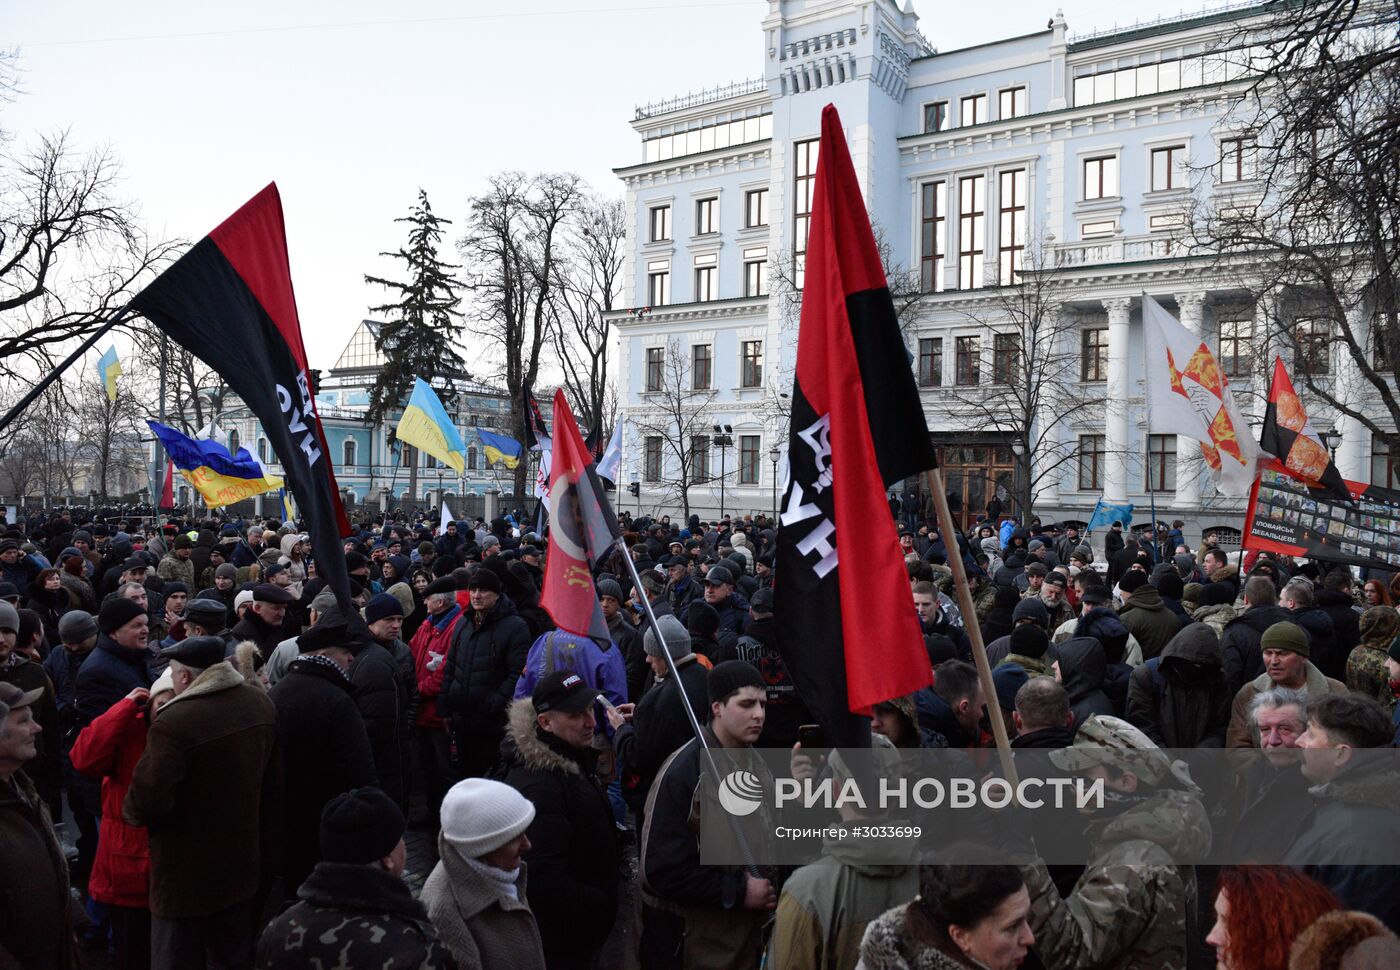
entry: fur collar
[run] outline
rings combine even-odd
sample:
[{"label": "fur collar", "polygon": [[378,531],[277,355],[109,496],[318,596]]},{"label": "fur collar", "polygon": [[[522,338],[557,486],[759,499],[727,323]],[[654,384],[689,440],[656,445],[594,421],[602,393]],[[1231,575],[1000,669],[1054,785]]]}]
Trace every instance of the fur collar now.
[{"label": "fur collar", "polygon": [[414,899],[407,885],[402,879],[374,866],[323,862],[318,863],[297,892],[299,898],[313,905],[325,908],[368,913],[384,913],[426,923],[427,915],[420,902]]},{"label": "fur collar", "polygon": [[228,661],[222,661],[202,671],[186,690],[172,699],[169,704],[233,688],[245,682],[244,677],[234,669]]},{"label": "fur collar", "polygon": [[534,770],[556,771],[578,775],[581,771],[577,762],[556,751],[537,736],[536,730],[535,711],[530,699],[526,697],[514,700],[509,711],[508,730],[516,749],[516,756],[524,766]]},{"label": "fur collar", "polygon": [[907,905],[891,909],[871,922],[868,926],[861,947],[861,965],[873,967],[901,967],[910,970],[968,970],[974,968],[985,970],[982,965],[968,958],[958,959],[936,948],[921,944],[907,938],[904,928]]}]

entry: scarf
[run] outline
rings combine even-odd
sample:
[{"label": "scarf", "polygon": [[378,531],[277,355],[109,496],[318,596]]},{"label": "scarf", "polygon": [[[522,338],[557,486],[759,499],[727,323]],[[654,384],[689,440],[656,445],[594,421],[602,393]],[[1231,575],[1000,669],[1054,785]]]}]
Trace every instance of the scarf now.
[{"label": "scarf", "polygon": [[334,671],[343,679],[348,682],[349,678],[346,672],[333,660],[329,657],[319,654],[302,654],[297,658],[300,660],[318,664]]},{"label": "scarf", "polygon": [[488,865],[476,859],[462,856],[465,862],[503,894],[514,901],[519,901],[518,882],[521,870],[507,871]]}]

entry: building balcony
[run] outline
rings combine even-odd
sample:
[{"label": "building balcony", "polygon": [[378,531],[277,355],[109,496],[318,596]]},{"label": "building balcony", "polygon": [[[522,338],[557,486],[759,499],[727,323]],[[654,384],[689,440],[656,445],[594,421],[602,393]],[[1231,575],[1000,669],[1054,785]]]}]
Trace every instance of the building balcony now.
[{"label": "building balcony", "polygon": [[1048,263],[1051,268],[1064,269],[1088,266],[1149,261],[1185,257],[1190,254],[1189,245],[1184,239],[1168,234],[1159,233],[1132,237],[1118,235],[1095,239],[1061,243],[1052,243],[1047,246]]}]

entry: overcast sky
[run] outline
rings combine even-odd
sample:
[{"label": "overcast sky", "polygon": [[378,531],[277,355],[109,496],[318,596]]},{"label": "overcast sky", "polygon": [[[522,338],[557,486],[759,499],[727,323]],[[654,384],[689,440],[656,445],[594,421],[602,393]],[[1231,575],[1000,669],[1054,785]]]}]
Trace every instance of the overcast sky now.
[{"label": "overcast sky", "polygon": [[[109,146],[123,162],[124,187],[154,232],[197,240],[269,181],[278,182],[286,212],[292,271],[312,365],[331,365],[355,326],[384,292],[362,284],[365,272],[400,275],[376,253],[399,246],[405,227],[394,224],[424,187],[437,212],[459,223],[489,174],[506,169],[577,171],[599,190],[621,194],[611,168],[640,161],[638,140],[628,123],[635,105],[760,75],[767,0],[551,0],[510,4],[480,0],[416,0],[395,4],[357,0],[199,4],[161,0],[8,2],[0,15],[0,45],[19,47],[22,96],[0,111],[0,127],[14,136],[8,151],[22,150],[37,132],[67,128],[78,146]],[[948,50],[1042,29],[1056,7],[1054,0],[999,0],[993,5],[915,0],[923,32],[937,48]],[[1179,1],[1067,0],[1064,9],[1072,34],[1113,26],[1128,8],[1140,20],[1179,13]]]}]

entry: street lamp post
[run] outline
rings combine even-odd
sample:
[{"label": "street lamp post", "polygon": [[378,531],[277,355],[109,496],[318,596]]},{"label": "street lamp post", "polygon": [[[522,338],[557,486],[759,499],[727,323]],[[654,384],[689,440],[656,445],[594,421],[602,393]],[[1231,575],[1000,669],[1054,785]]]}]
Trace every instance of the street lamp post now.
[{"label": "street lamp post", "polygon": [[1332,462],[1335,464],[1337,450],[1341,442],[1342,436],[1336,429],[1330,429],[1319,434],[1325,447],[1329,450]]},{"label": "street lamp post", "polygon": [[720,491],[720,518],[723,519],[725,512],[725,479],[726,471],[725,466],[726,450],[732,443],[732,425],[724,425],[714,424],[713,428],[714,434],[713,445],[719,449],[721,458]]},{"label": "street lamp post", "polygon": [[776,524],[777,519],[777,465],[780,455],[780,449],[775,445],[769,449],[769,456],[772,467],[772,518]]},{"label": "street lamp post", "polygon": [[1021,526],[1029,525],[1029,475],[1022,469],[1023,461],[1026,451],[1024,443],[1018,438],[1012,441],[1010,446],[1015,462],[1014,477],[1016,485],[1017,501],[1021,505],[1020,516]]}]

